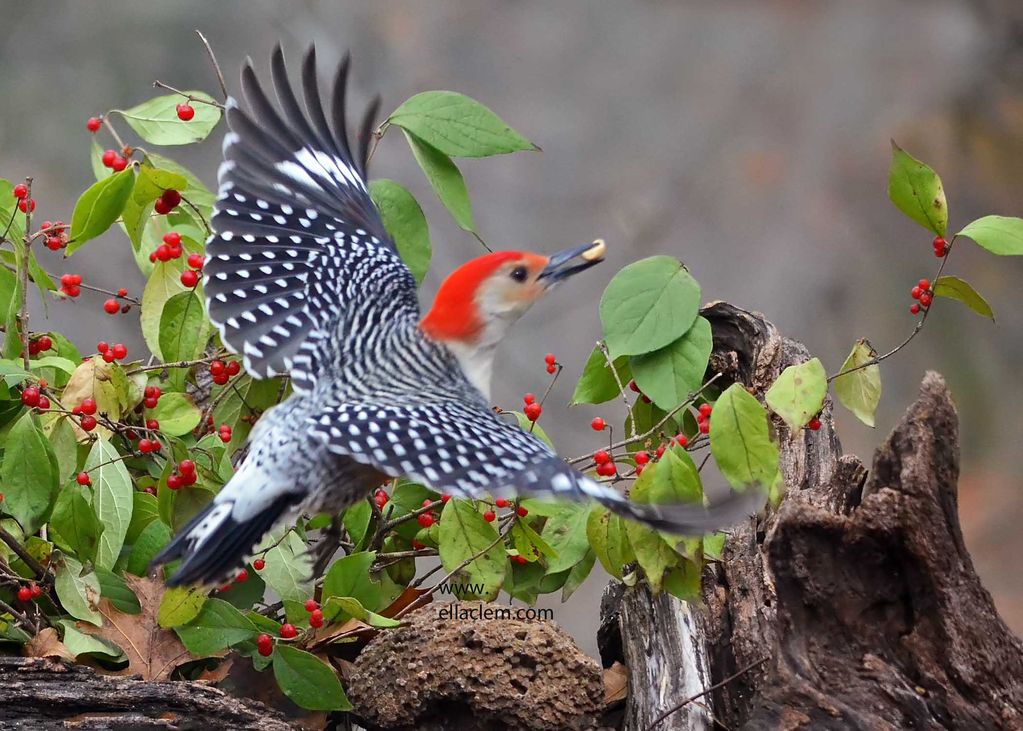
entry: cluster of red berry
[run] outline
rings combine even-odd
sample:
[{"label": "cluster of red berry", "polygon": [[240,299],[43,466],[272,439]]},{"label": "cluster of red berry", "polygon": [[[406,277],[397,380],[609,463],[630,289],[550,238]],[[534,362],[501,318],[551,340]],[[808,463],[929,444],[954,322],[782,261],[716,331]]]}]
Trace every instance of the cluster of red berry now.
[{"label": "cluster of red berry", "polygon": [[713,408],[710,403],[704,403],[699,406],[698,410],[697,419],[698,429],[701,434],[709,434],[710,428],[710,419]]},{"label": "cluster of red berry", "polygon": [[550,374],[554,374],[557,369],[557,363],[555,355],[553,353],[549,353],[545,355],[546,370]]},{"label": "cluster of red berry", "polygon": [[111,169],[115,172],[123,171],[128,166],[128,159],[131,153],[128,147],[124,149],[123,154],[112,149],[108,149],[103,152],[101,156],[101,162],[103,166]]},{"label": "cluster of red berry", "polygon": [[60,280],[61,286],[60,291],[67,296],[74,298],[79,296],[81,292],[80,286],[82,281],[82,275],[78,274],[68,273],[61,275]]},{"label": "cluster of red berry", "polygon": [[145,408],[150,409],[156,408],[162,393],[161,389],[156,386],[146,386],[143,392],[144,401],[143,402]]},{"label": "cluster of red berry", "polygon": [[942,236],[937,236],[933,241],[934,255],[939,258],[946,256],[949,250],[949,246]]},{"label": "cluster of red berry", "polygon": [[37,408],[40,410],[47,410],[50,406],[49,399],[43,394],[38,386],[31,385],[24,388],[21,393],[21,400],[22,404],[30,408]]},{"label": "cluster of red berry", "polygon": [[[417,516],[417,523],[423,528],[428,528],[438,521],[438,519],[432,511],[426,511]],[[434,501],[433,501],[428,498],[422,502],[422,507],[428,507],[432,505]]]},{"label": "cluster of red berry", "polygon": [[220,439],[224,443],[229,443],[232,438],[232,429],[230,425],[226,424],[222,424],[218,429],[218,435]]},{"label": "cluster of red berry", "polygon": [[44,220],[39,229],[46,232],[45,245],[50,250],[57,251],[66,246],[69,239],[68,232],[68,226],[62,221],[51,222]]},{"label": "cluster of red berry", "polygon": [[918,301],[910,306],[909,311],[915,315],[919,313],[922,308],[926,310],[931,304],[933,299],[933,292],[931,289],[929,279],[920,279],[917,285],[912,288],[910,293],[912,298]]},{"label": "cluster of red berry", "polygon": [[177,190],[171,189],[166,189],[154,203],[154,209],[157,214],[162,215],[168,214],[180,204],[181,200],[181,195]]},{"label": "cluster of red berry", "polygon": [[42,335],[29,341],[29,355],[32,356],[38,355],[39,353],[51,350],[53,346],[53,342],[51,337],[47,335]]},{"label": "cluster of red berry", "polygon": [[18,184],[13,187],[13,195],[18,201],[18,209],[23,213],[29,213],[35,211],[35,201],[28,197],[28,187],[24,184]]},{"label": "cluster of red berry", "polygon": [[97,412],[98,408],[97,402],[92,398],[86,398],[80,403],[72,408],[72,414],[80,417],[79,424],[84,431],[89,432],[96,428],[98,422],[95,416]]},{"label": "cluster of red berry", "polygon": [[209,369],[213,382],[218,385],[223,385],[227,384],[230,378],[240,373],[241,367],[239,362],[235,360],[227,361],[215,360],[210,363]]},{"label": "cluster of red berry", "polygon": [[155,250],[151,253],[149,258],[151,262],[155,263],[157,261],[166,262],[171,260],[180,258],[183,253],[181,245],[181,237],[179,233],[171,231],[163,236],[163,243],[157,246]]},{"label": "cluster of red berry", "polygon": [[617,473],[617,467],[611,455],[605,450],[599,450],[592,455],[596,466],[596,471],[598,475],[605,477],[614,477]]},{"label": "cluster of red berry", "polygon": [[379,510],[383,510],[389,500],[389,496],[385,490],[379,487],[374,493],[373,498],[374,502]]},{"label": "cluster of red berry", "polygon": [[117,298],[126,298],[128,295],[128,290],[122,287],[117,291],[116,298],[111,298],[105,301],[103,307],[104,311],[108,314],[113,315],[119,312],[123,314],[128,312],[131,306],[127,302],[122,305]]},{"label": "cluster of red berry", "polygon": [[184,486],[190,486],[195,484],[197,477],[195,463],[189,459],[182,459],[167,478],[167,487],[172,490],[176,490]]},{"label": "cluster of red berry", "polygon": [[113,345],[109,345],[105,342],[100,341],[97,345],[97,351],[105,362],[110,363],[115,361],[124,359],[127,355],[127,347],[122,343],[117,343]]},{"label": "cluster of red berry", "polygon": [[523,397],[524,405],[523,413],[529,421],[536,422],[540,417],[542,413],[542,408],[540,404],[536,402],[536,398],[534,394],[530,393],[526,393]]},{"label": "cluster of red berry", "polygon": [[17,597],[20,602],[25,603],[38,598],[42,595],[43,591],[39,585],[34,582],[28,585],[22,585],[17,592]]}]

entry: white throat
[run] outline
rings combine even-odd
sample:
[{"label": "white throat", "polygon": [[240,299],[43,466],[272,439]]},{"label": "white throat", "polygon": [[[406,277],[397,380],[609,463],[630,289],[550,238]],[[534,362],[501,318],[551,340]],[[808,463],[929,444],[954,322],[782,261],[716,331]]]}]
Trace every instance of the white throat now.
[{"label": "white throat", "polygon": [[489,401],[491,397],[491,384],[494,358],[496,351],[496,343],[485,347],[470,345],[456,341],[452,341],[445,343],[458,361],[461,368],[468,379],[484,396]]}]

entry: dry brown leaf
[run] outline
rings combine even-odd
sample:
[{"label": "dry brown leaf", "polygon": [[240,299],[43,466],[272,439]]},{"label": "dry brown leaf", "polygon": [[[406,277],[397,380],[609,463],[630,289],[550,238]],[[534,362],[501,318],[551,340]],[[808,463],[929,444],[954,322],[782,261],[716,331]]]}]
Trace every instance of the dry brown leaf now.
[{"label": "dry brown leaf", "polygon": [[603,670],[604,696],[604,705],[608,706],[624,700],[627,696],[628,674],[628,669],[616,660],[611,667]]},{"label": "dry brown leaf", "polygon": [[[410,587],[406,587],[398,597],[387,607],[378,613],[385,617],[392,618],[397,614],[416,601],[423,595],[429,593],[429,590]],[[424,602],[423,607],[424,605],[429,602]],[[432,594],[430,599],[432,602]]]},{"label": "dry brown leaf", "polygon": [[45,628],[27,642],[23,649],[25,656],[30,657],[41,657],[61,659],[74,662],[76,658],[60,640],[58,632],[53,628]]},{"label": "dry brown leaf", "polygon": [[162,581],[125,575],[125,581],[137,597],[141,606],[141,613],[132,615],[120,612],[113,607],[107,599],[101,599],[97,608],[104,618],[103,626],[98,628],[79,621],[78,626],[80,630],[114,643],[123,650],[129,661],[128,668],[110,674],[139,674],[146,680],[166,680],[177,666],[191,659],[190,655],[173,632],[159,627],[157,617],[164,589]]},{"label": "dry brown leaf", "polygon": [[359,620],[350,619],[342,624],[330,624],[311,632],[307,637],[309,638],[305,644],[312,651],[318,649],[331,642],[341,639],[353,638],[363,642],[367,642],[377,635],[378,630]]},{"label": "dry brown leaf", "polygon": [[219,661],[216,666],[211,669],[205,669],[198,675],[197,680],[215,684],[219,683],[227,677],[231,670],[236,656],[232,655],[228,655]]}]

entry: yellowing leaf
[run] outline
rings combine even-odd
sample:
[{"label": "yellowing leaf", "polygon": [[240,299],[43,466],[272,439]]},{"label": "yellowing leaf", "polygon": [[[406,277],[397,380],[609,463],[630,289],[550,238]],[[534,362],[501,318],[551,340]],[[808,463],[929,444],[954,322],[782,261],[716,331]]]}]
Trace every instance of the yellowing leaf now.
[{"label": "yellowing leaf", "polygon": [[795,431],[802,427],[821,410],[827,393],[827,375],[821,362],[817,357],[805,362],[787,367],[781,374],[764,396],[769,407],[784,420],[790,430]]},{"label": "yellowing leaf", "polygon": [[911,219],[939,236],[945,236],[948,217],[946,200],[941,181],[932,169],[907,153],[892,140],[893,155],[889,173],[888,192],[889,197],[896,207]]},{"label": "yellowing leaf", "polygon": [[981,316],[987,317],[994,321],[993,311],[987,301],[967,282],[959,277],[951,276],[942,276],[935,281],[932,287],[934,295],[959,301]]},{"label": "yellowing leaf", "polygon": [[992,215],[983,217],[972,222],[959,232],[958,236],[968,237],[987,250],[998,255],[1023,255],[1023,219],[1019,218]]},{"label": "yellowing leaf", "polygon": [[871,427],[875,426],[875,413],[881,397],[881,382],[879,365],[875,364],[863,366],[877,356],[876,352],[865,339],[859,339],[840,369],[840,373],[846,373],[835,378],[833,382],[835,394],[840,403],[849,410],[866,425]]}]

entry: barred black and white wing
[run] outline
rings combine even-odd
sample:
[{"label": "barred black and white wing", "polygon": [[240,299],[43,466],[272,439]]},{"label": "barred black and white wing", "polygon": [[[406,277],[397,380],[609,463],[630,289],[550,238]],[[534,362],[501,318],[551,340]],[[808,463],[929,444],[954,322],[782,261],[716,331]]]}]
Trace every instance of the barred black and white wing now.
[{"label": "barred black and white wing", "polygon": [[518,495],[528,497],[543,495],[570,500],[594,499],[614,512],[662,530],[683,535],[701,534],[732,524],[753,513],[763,504],[763,494],[756,490],[729,493],[726,498],[710,506],[695,504],[642,504],[631,502],[614,488],[578,472],[559,457],[539,438],[469,403],[451,400],[412,406],[385,404],[342,404],[329,407],[307,420],[311,434],[335,454],[348,457],[392,476],[405,475],[440,492],[463,497],[478,497],[484,492],[500,496]]},{"label": "barred black and white wing", "polygon": [[356,337],[376,326],[419,318],[413,277],[398,255],[381,222],[366,185],[367,150],[378,100],[371,105],[360,130],[358,152],[354,155],[346,132],[345,93],[349,58],[342,61],[335,80],[328,119],[318,91],[314,49],[308,51],[302,67],[303,112],[289,80],[280,46],[272,54],[271,73],[278,104],[270,102],[248,61],[242,71],[242,85],[249,111],[228,99],[226,117],[231,130],[224,138],[224,160],[219,172],[219,194],[212,221],[213,235],[208,242],[204,282],[210,316],[226,345],[242,355],[246,370],[256,377],[291,373],[297,391],[310,391],[331,349],[344,351],[344,336]]}]

